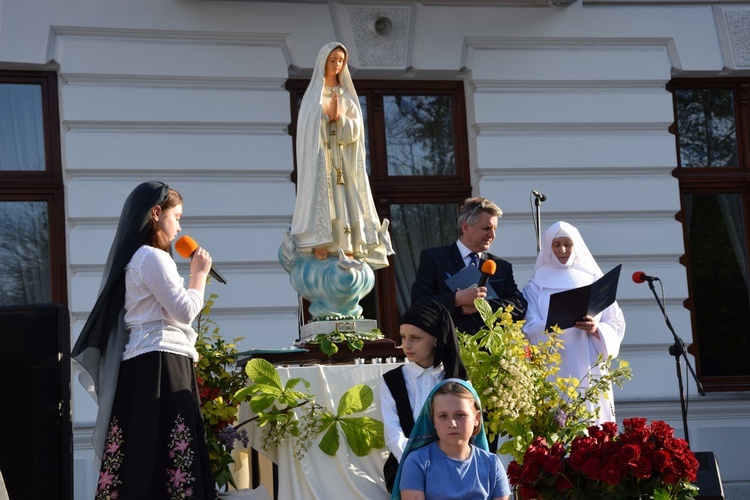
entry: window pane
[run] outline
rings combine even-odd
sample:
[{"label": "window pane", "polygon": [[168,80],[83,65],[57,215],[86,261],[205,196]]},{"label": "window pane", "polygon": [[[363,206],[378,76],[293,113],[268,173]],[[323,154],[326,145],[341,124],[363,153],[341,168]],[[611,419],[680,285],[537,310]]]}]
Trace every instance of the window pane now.
[{"label": "window pane", "polygon": [[458,237],[457,218],[457,204],[392,204],[390,208],[391,218],[391,233],[394,249],[396,253],[394,260],[398,310],[399,318],[410,304],[411,287],[415,280],[421,251],[427,248],[452,244]]},{"label": "window pane", "polygon": [[677,89],[675,93],[675,98],[681,163],[681,167],[725,167],[738,165],[738,157],[735,130],[733,89]]},{"label": "window pane", "polygon": [[1,201],[0,206],[0,218],[3,222],[0,226],[0,305],[12,305],[51,302],[50,263],[47,203],[42,201],[16,202]]},{"label": "window pane", "polygon": [[29,84],[0,84],[0,170],[29,171],[45,171],[45,166],[41,86]]},{"label": "window pane", "polygon": [[745,330],[750,323],[750,295],[748,291],[748,256],[742,205],[742,196],[738,194],[710,194],[706,195],[685,195],[686,218],[696,327],[696,336],[699,346],[701,376],[735,376],[750,375],[750,365],[746,361],[750,355],[750,336],[740,333],[740,329]]},{"label": "window pane", "polygon": [[445,95],[411,96],[392,95],[383,97],[386,132],[386,143],[389,175],[456,175],[456,170],[454,158],[453,129],[450,97]]}]

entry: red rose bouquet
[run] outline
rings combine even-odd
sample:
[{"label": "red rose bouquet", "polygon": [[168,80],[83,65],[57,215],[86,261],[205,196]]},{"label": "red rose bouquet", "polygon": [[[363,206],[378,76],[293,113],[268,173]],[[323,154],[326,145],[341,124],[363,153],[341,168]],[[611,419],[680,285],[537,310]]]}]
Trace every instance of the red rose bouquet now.
[{"label": "red rose bouquet", "polygon": [[649,427],[645,418],[630,418],[623,421],[624,432],[617,434],[617,423],[607,423],[589,427],[584,435],[577,436],[567,445],[561,441],[549,447],[544,437],[537,437],[526,450],[521,462],[514,460],[509,464],[508,473],[510,483],[519,487],[522,498],[548,499],[573,499],[608,498],[637,499],[644,498],[660,500],[694,498],[698,489],[693,483],[697,478],[698,461],[685,440],[674,437],[674,430],[667,424],[661,421],[652,421]]}]

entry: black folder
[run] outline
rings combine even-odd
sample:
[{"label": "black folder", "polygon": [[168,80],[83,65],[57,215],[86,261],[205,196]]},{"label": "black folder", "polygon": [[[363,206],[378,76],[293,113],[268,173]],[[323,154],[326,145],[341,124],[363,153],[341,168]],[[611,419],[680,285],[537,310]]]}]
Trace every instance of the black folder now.
[{"label": "black folder", "polygon": [[545,329],[549,330],[551,326],[557,325],[562,329],[573,327],[575,323],[587,315],[594,316],[604,310],[616,300],[616,293],[622,264],[621,263],[592,284],[577,288],[557,293],[551,295],[547,317],[547,323]]}]

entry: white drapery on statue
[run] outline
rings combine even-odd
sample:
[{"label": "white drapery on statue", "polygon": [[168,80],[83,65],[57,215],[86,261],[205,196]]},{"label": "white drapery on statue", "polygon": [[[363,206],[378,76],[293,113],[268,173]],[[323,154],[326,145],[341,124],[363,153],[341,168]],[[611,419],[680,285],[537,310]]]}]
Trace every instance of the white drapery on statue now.
[{"label": "white drapery on statue", "polygon": [[[365,129],[360,103],[348,69],[348,52],[341,43],[331,42],[322,47],[317,58],[312,78],[304,95],[298,117],[296,141],[297,169],[297,192],[295,208],[290,232],[298,251],[310,252],[314,249],[325,250],[335,255],[340,250],[353,259],[365,261],[373,270],[388,266],[387,255],[392,254],[388,232],[388,221],[380,222],[375,207],[366,170]],[[343,67],[339,75],[339,86],[331,88],[325,86],[325,68],[329,53],[340,47],[346,55]],[[331,122],[326,114],[333,93],[337,93],[341,115],[337,122]]]}]

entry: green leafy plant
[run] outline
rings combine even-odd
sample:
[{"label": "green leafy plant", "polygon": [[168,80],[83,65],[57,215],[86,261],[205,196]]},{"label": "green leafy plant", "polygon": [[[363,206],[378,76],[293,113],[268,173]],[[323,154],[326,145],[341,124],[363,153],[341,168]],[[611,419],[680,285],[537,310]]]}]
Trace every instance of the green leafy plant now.
[{"label": "green leafy plant", "polygon": [[559,442],[569,442],[593,424],[595,415],[588,407],[613,384],[622,387],[622,383],[631,377],[630,369],[626,361],[600,357],[589,373],[603,373],[601,377],[589,377],[589,386],[583,387],[578,379],[557,376],[561,357],[559,351],[563,348],[562,331],[554,326],[545,340],[537,345],[530,344],[522,331],[523,321],[514,321],[511,316],[512,306],[493,312],[486,300],[478,299],[475,304],[486,326],[473,335],[459,334],[460,352],[472,384],[482,399],[486,414],[485,425],[490,439],[499,435],[507,438],[498,450],[522,462],[525,451],[535,438],[544,437],[550,445]]},{"label": "green leafy plant", "polygon": [[[358,384],[348,390],[341,398],[335,415],[325,407],[315,402],[315,396],[309,393],[309,382],[301,378],[293,378],[283,383],[275,367],[265,359],[255,358],[246,363],[246,372],[252,384],[238,391],[235,397],[239,400],[247,401],[256,416],[242,424],[256,420],[259,427],[264,428],[262,440],[264,450],[276,446],[291,436],[295,437],[295,454],[299,459],[307,452],[316,436],[323,434],[318,446],[325,454],[334,456],[340,447],[339,428],[343,433],[348,446],[358,456],[365,456],[373,449],[385,447],[382,421],[364,416],[354,416],[370,407],[373,401],[373,390],[365,384]],[[301,383],[305,390],[296,389]]]},{"label": "green leafy plant", "polygon": [[379,340],[385,338],[379,329],[375,329],[370,333],[362,332],[350,333],[338,332],[338,331],[327,334],[324,333],[318,334],[306,341],[307,344],[318,345],[322,352],[329,356],[329,357],[337,353],[339,349],[337,344],[341,343],[345,343],[352,353],[357,350],[362,351],[365,341]]},{"label": "green leafy plant", "polygon": [[242,338],[236,338],[231,342],[226,342],[220,334],[218,325],[210,319],[210,312],[217,295],[210,294],[200,314],[196,319],[195,329],[198,335],[196,346],[199,356],[196,366],[196,374],[201,402],[201,407],[204,418],[213,478],[220,489],[225,489],[228,484],[236,488],[229,466],[235,462],[231,454],[237,439],[248,445],[248,438],[245,430],[240,430],[235,425],[240,401],[235,396],[236,392],[245,387],[247,378],[241,368],[236,366],[238,355],[236,344]]},{"label": "green leafy plant", "polygon": [[[241,427],[257,419],[259,427],[266,427],[262,438],[264,448],[275,446],[288,439],[295,436],[295,452],[301,458],[317,436],[324,433],[318,446],[329,455],[335,455],[340,446],[339,429],[343,432],[348,445],[355,454],[362,456],[385,446],[382,422],[373,418],[354,415],[369,408],[373,401],[373,390],[365,384],[355,385],[342,396],[335,415],[315,402],[315,395],[295,389],[301,383],[309,392],[309,382],[301,378],[295,378],[282,385],[278,373],[273,365],[262,359],[251,359],[243,369],[237,366],[239,354],[237,344],[243,338],[235,338],[230,343],[221,336],[219,327],[210,317],[211,310],[218,295],[210,294],[194,325],[198,337],[196,343],[199,359],[196,365],[196,374],[204,419],[213,478],[220,489],[225,490],[230,485],[237,489],[230,469],[234,462],[232,452],[238,439],[246,448],[249,444],[248,432]],[[352,350],[362,347],[364,341],[382,337],[379,332],[368,334],[331,334],[329,339],[337,350],[335,342],[346,342]],[[239,406],[246,402],[257,415],[251,419],[237,424]]]}]

